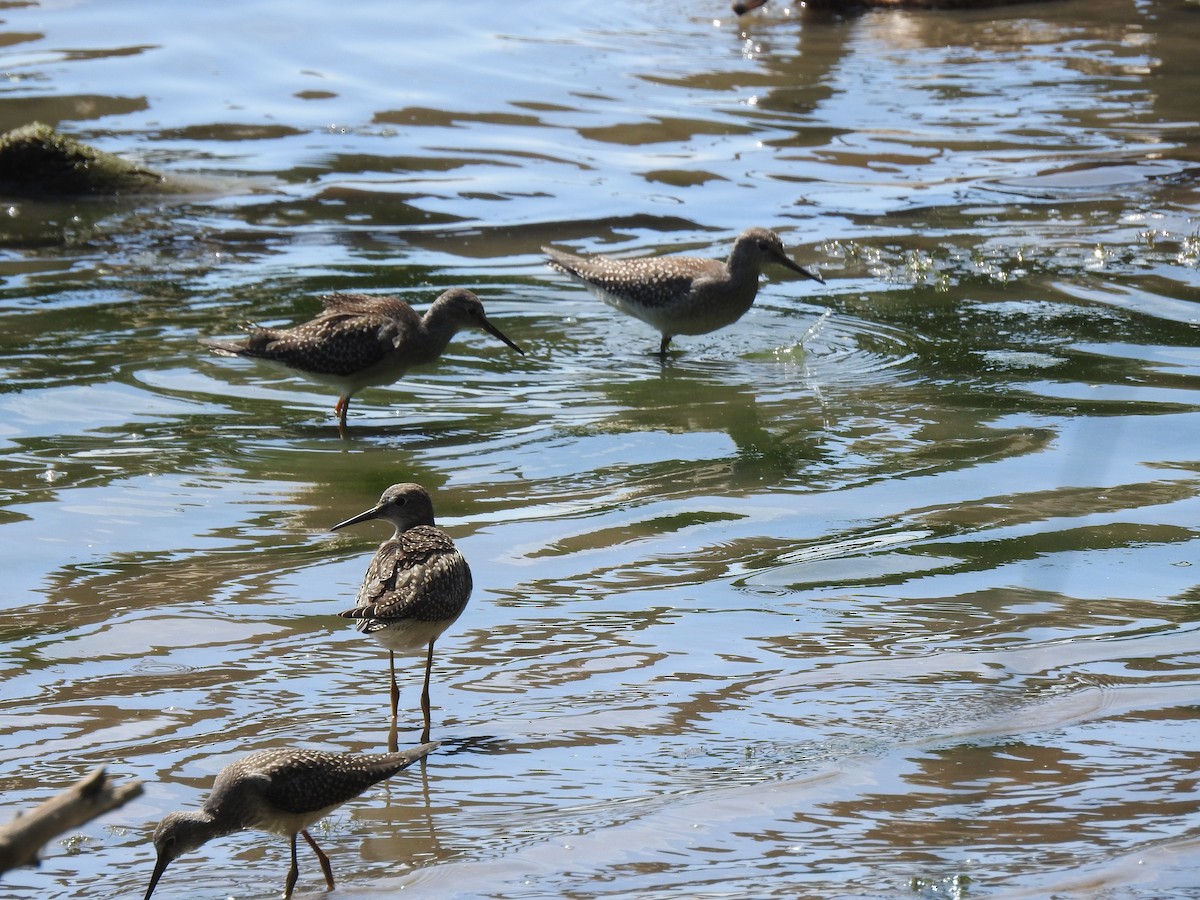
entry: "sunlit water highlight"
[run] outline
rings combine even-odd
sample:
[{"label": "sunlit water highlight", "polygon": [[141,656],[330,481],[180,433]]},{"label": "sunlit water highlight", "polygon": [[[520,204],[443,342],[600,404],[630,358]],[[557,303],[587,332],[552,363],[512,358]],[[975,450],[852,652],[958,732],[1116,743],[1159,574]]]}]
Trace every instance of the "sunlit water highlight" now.
[{"label": "sunlit water highlight", "polygon": [[[386,742],[386,654],[341,621],[380,533],[328,534],[393,481],[421,481],[474,569],[477,590],[464,617],[439,643],[434,687],[436,756],[333,815],[320,833],[344,896],[1185,898],[1200,896],[1197,799],[1197,333],[1200,263],[1195,3],[1063,0],[980,11],[827,16],[776,2],[738,22],[723,3],[598,4],[575,1],[532,10],[470,1],[451,10],[391,4],[247,3],[234,10],[137,4],[9,5],[0,12],[0,128],[40,119],[98,146],[207,183],[208,193],[166,200],[63,203],[6,198],[0,215],[0,513],[2,565],[0,747],[7,809],[30,808],[95,765],[148,783],[144,797],[47,849],[42,867],[5,874],[5,897],[140,897],[152,868],[151,827],[169,809],[194,808],[225,761],[282,743],[367,752]],[[331,392],[259,365],[206,356],[196,338],[308,317],[326,290],[393,291],[421,307],[454,284],[473,288],[525,358],[476,333],[458,337],[440,364],[355,398],[347,441],[333,428]],[[678,341],[671,363],[659,365],[656,332],[610,311],[541,265],[541,244],[622,255],[683,252],[721,256],[748,225],[776,227],[798,262],[821,269],[827,288],[772,269],[751,312],[728,330]],[[287,866],[284,841],[249,835],[217,840],[171,866],[156,897],[275,897]],[[405,670],[402,743],[419,737],[418,663]],[[312,857],[302,858],[299,897],[324,890]]]}]

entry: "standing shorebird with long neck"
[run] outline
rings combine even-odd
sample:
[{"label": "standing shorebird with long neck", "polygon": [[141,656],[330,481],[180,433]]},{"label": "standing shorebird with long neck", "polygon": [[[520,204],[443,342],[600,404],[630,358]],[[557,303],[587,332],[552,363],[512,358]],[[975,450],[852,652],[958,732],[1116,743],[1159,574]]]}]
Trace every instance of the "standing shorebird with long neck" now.
[{"label": "standing shorebird with long neck", "polygon": [[683,256],[616,259],[603,256],[581,257],[543,246],[549,266],[578,282],[605,303],[656,328],[662,336],[658,355],[665,358],[672,336],[705,334],[732,324],[748,311],[757,295],[762,266],[774,262],[824,285],[822,276],[795,263],[786,253],[778,234],[765,228],[750,228],[738,236],[727,261]]},{"label": "standing shorebird with long neck", "polygon": [[341,805],[424,757],[437,747],[438,743],[426,743],[408,750],[385,754],[341,754],[294,748],[258,751],[223,768],[216,778],[211,791],[200,810],[173,812],[163,818],[153,836],[157,859],[144,900],[149,900],[168,865],[180,856],[215,838],[250,828],[290,838],[291,862],[285,885],[284,899],[290,898],[298,878],[297,835],[302,835],[317,856],[330,891],[335,887],[330,861],[306,829]]},{"label": "standing shorebird with long neck", "polygon": [[307,322],[288,328],[254,328],[245,339],[229,342],[203,338],[201,343],[218,354],[263,360],[289,368],[314,382],[334,387],[340,393],[335,409],[340,429],[344,430],[351,397],[365,387],[393,384],[413,366],[434,363],[442,354],[456,333],[472,327],[489,333],[523,356],[524,351],[487,319],[481,299],[468,289],[456,288],[443,292],[423,315],[418,315],[409,304],[397,297],[339,293],[322,297],[323,311]]},{"label": "standing shorebird with long neck", "polygon": [[421,705],[424,722],[422,741],[428,741],[431,727],[430,685],[435,640],[458,619],[466,606],[473,586],[469,566],[448,535],[435,525],[432,501],[423,486],[407,483],[390,486],[373,508],[333,526],[332,531],[365,521],[380,519],[392,524],[396,533],[380,545],[365,574],[353,609],[340,613],[343,617],[355,619],[359,630],[374,637],[389,650],[391,715],[393,725],[388,743],[394,744],[399,692],[395,674],[395,653],[427,650]]}]

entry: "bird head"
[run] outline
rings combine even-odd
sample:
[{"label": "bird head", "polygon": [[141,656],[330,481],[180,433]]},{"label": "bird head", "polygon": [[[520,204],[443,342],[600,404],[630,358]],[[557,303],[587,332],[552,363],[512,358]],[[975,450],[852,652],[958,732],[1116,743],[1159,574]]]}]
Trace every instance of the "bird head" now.
[{"label": "bird head", "polygon": [[157,858],[150,882],[147,889],[144,900],[149,900],[158,882],[168,865],[181,855],[197,848],[215,835],[211,823],[195,813],[173,812],[162,819],[153,836],[153,841],[157,854]]},{"label": "bird head", "polygon": [[395,484],[384,491],[376,506],[335,525],[330,529],[335,531],[353,524],[378,519],[391,523],[400,533],[418,525],[434,525],[434,513],[431,499],[424,488],[414,483]]},{"label": "bird head", "polygon": [[454,288],[443,293],[435,302],[434,306],[439,308],[440,314],[445,315],[460,328],[474,328],[492,335],[523,356],[524,350],[505,335],[494,325],[487,318],[482,301],[475,293],[463,288]]},{"label": "bird head", "polygon": [[752,228],[744,232],[735,244],[734,254],[738,254],[739,246],[749,246],[756,257],[762,262],[772,262],[783,266],[808,278],[824,284],[824,279],[817,273],[801,266],[792,260],[788,255],[778,234],[766,228]]}]

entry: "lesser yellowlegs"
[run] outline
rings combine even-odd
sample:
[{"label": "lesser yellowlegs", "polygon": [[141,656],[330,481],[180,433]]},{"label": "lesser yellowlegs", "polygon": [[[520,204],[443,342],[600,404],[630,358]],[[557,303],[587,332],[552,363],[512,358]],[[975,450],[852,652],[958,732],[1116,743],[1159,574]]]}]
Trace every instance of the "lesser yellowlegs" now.
[{"label": "lesser yellowlegs", "polygon": [[244,339],[229,342],[202,338],[202,343],[219,354],[266,360],[287,367],[313,381],[336,388],[340,394],[335,409],[340,427],[344,429],[351,396],[365,387],[392,384],[413,366],[435,362],[458,331],[473,327],[489,333],[519,353],[525,352],[487,319],[482,302],[473,292],[459,287],[442,293],[422,316],[402,299],[389,296],[336,293],[321,298],[324,308],[315,318],[293,327],[253,329]]},{"label": "lesser yellowlegs", "polygon": [[172,812],[163,818],[152,837],[158,856],[144,900],[149,900],[167,866],[182,854],[195,849],[212,839],[245,829],[254,829],[290,838],[291,862],[285,885],[285,900],[292,894],[298,875],[296,834],[302,835],[319,859],[329,889],[333,889],[334,881],[329,860],[306,829],[341,805],[431,753],[439,744],[427,743],[401,752],[384,754],[344,754],[292,748],[258,751],[223,768],[216,778],[211,791],[200,810]]},{"label": "lesser yellowlegs", "polygon": [[357,629],[371,635],[389,650],[391,711],[393,727],[397,718],[399,691],[395,675],[395,651],[412,652],[427,648],[421,705],[424,721],[423,741],[429,739],[431,719],[429,690],[435,640],[462,615],[472,590],[472,575],[465,559],[445,532],[435,526],[432,502],[428,493],[419,484],[396,484],[386,489],[375,507],[333,526],[333,530],[377,518],[392,523],[396,532],[379,547],[366,572],[354,608],[339,615],[357,620]]},{"label": "lesser yellowlegs", "polygon": [[[856,13],[868,8],[945,9],[983,8],[1019,4],[1038,0],[806,0],[805,8]],[[732,6],[734,12],[739,15],[764,5],[768,0],[735,0]]]},{"label": "lesser yellowlegs", "polygon": [[548,265],[579,283],[604,302],[655,327],[662,335],[659,352],[664,357],[673,336],[706,334],[736,322],[751,306],[757,294],[762,265],[775,262],[808,278],[824,283],[820,275],[795,263],[785,252],[779,236],[765,228],[750,228],[737,237],[728,261],[683,256],[617,259],[601,256],[581,257],[543,246],[549,257]]}]

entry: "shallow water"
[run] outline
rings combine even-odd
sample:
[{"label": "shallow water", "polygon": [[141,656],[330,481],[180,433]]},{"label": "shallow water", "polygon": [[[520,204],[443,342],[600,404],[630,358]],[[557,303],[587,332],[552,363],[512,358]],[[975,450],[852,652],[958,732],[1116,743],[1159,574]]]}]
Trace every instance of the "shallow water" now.
[{"label": "shallow water", "polygon": [[[1068,0],[981,12],[822,15],[777,3],[738,22],[723,3],[559,3],[534,10],[471,1],[448,6],[247,2],[235,10],[144,3],[0,4],[0,128],[40,119],[95,145],[204,184],[205,193],[165,200],[59,203],[8,198],[0,222],[0,555],[9,588],[0,597],[0,747],[6,808],[29,808],[96,765],[147,783],[145,796],[47,849],[42,867],[6,874],[0,894],[17,898],[141,896],[153,864],[149,832],[167,810],[195,807],[222,764],[253,749],[288,744],[370,751],[386,742],[386,655],[340,620],[384,527],[327,533],[397,480],[423,482],[476,575],[470,609],[437,646],[434,737],[444,744],[428,764],[342,808],[319,830],[344,896],[1200,898],[1198,763],[1200,301],[1200,8],[1173,0]],[[329,391],[261,366],[205,355],[195,339],[309,316],[326,290],[395,291],[421,308],[448,285],[472,286],[525,358],[481,334],[460,335],[440,364],[355,398],[347,440],[337,437]],[[672,362],[659,365],[655,332],[615,314],[541,265],[540,245],[628,255],[687,251],[719,256],[748,225],[776,227],[799,263],[820,267],[827,287],[771,269],[753,310],[732,328],[676,342]],[[276,897],[286,868],[285,841],[244,834],[215,841],[171,866],[155,897]],[[403,673],[401,743],[418,741],[419,662]],[[320,871],[302,846],[300,895],[324,895]]]}]

